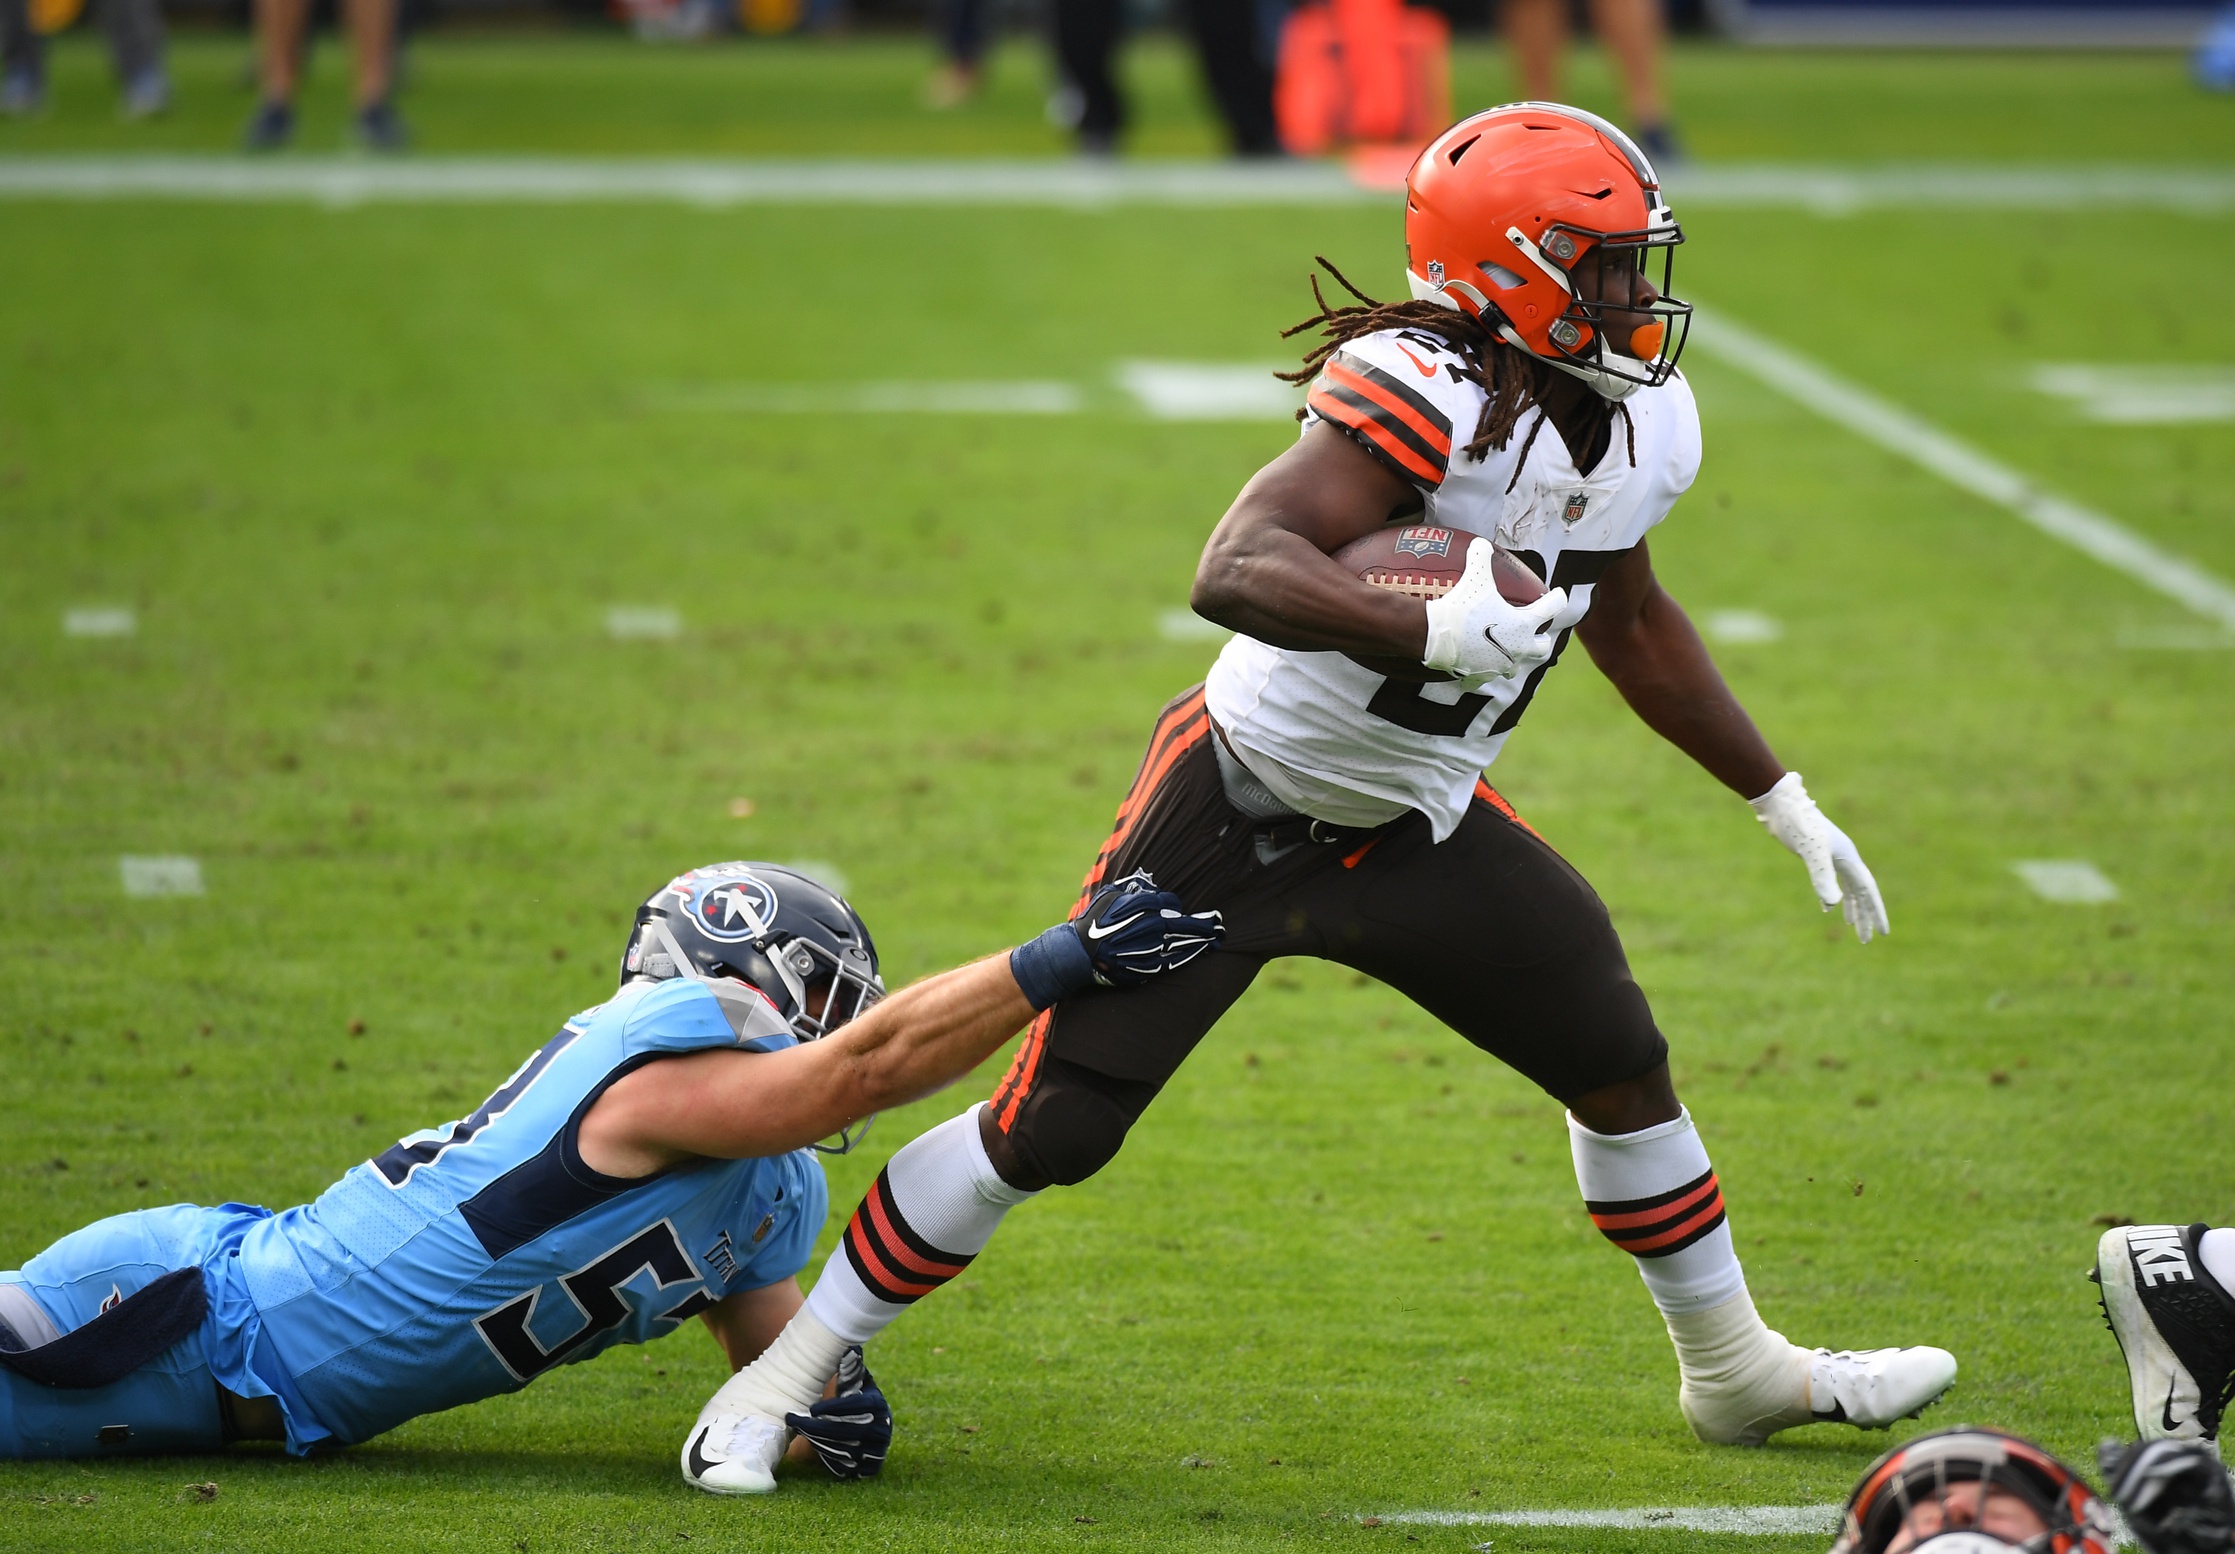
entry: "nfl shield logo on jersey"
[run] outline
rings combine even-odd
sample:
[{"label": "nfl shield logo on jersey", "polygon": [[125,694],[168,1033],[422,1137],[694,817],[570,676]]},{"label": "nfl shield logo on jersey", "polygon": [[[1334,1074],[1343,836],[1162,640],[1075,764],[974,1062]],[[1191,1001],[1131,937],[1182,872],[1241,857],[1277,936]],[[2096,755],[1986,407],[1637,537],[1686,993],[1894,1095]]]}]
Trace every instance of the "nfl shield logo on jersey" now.
[{"label": "nfl shield logo on jersey", "polygon": [[676,882],[677,892],[688,894],[688,907],[701,931],[710,938],[726,942],[764,939],[777,916],[777,898],[771,886],[756,875],[742,871],[698,870]]},{"label": "nfl shield logo on jersey", "polygon": [[1394,546],[1397,555],[1421,558],[1448,556],[1453,536],[1452,531],[1433,527],[1411,527],[1400,531]]},{"label": "nfl shield logo on jersey", "polygon": [[1563,523],[1571,526],[1581,520],[1585,513],[1590,499],[1588,493],[1576,492],[1567,497],[1562,514]]}]

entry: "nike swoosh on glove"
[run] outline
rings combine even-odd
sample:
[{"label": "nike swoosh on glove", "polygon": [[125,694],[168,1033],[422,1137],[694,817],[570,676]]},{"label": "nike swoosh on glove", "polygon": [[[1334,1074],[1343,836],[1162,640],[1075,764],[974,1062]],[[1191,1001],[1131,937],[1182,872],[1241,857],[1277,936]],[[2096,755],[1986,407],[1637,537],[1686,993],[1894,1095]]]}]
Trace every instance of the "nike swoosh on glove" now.
[{"label": "nike swoosh on glove", "polygon": [[1890,934],[1890,923],[1877,884],[1852,841],[1823,815],[1796,772],[1788,772],[1767,792],[1749,802],[1759,820],[1773,837],[1802,860],[1823,909],[1842,904],[1846,920],[1864,945],[1876,935]]},{"label": "nike swoosh on glove", "polygon": [[861,1347],[855,1345],[840,1358],[837,1395],[815,1402],[807,1413],[787,1413],[784,1423],[813,1446],[825,1469],[836,1479],[849,1480],[876,1477],[882,1468],[893,1436],[893,1417],[885,1397],[864,1365]]},{"label": "nike swoosh on glove", "polygon": [[1010,969],[1031,1006],[1038,1011],[1091,986],[1130,987],[1185,965],[1218,943],[1225,931],[1219,912],[1187,913],[1176,895],[1159,889],[1144,870],[1097,889],[1079,915],[1046,931],[1010,953]]},{"label": "nike swoosh on glove", "polygon": [[1493,546],[1477,536],[1469,545],[1466,566],[1459,581],[1445,594],[1426,603],[1427,631],[1422,663],[1427,667],[1481,680],[1520,676],[1544,663],[1552,653],[1556,638],[1545,630],[1568,606],[1567,590],[1555,587],[1524,607],[1509,604],[1498,591],[1493,574]]},{"label": "nike swoosh on glove", "polygon": [[1225,931],[1218,911],[1188,914],[1176,894],[1158,889],[1151,875],[1143,869],[1099,890],[1089,902],[1087,909],[1069,924],[1085,945],[1096,982],[1110,987],[1135,986],[1159,974],[1184,966],[1219,942]]}]

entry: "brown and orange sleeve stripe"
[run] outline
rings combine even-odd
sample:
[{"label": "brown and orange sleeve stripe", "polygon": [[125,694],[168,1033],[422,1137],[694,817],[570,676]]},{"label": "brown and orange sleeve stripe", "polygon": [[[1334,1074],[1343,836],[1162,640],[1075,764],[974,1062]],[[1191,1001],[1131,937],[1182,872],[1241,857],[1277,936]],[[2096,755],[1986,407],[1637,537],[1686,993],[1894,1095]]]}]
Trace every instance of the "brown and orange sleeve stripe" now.
[{"label": "brown and orange sleeve stripe", "polygon": [[1441,485],[1448,469],[1452,442],[1452,422],[1434,403],[1397,377],[1346,351],[1331,358],[1307,394],[1307,408],[1345,431],[1407,480],[1433,488]]}]

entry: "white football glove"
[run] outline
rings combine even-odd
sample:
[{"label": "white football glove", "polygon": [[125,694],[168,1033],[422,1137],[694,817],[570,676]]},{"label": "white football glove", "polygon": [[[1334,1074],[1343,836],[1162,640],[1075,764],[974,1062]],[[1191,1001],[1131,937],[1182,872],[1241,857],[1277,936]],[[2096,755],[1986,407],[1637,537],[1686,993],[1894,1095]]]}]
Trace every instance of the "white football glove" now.
[{"label": "white football glove", "polygon": [[1470,543],[1466,567],[1459,581],[1449,592],[1426,603],[1427,633],[1424,666],[1482,680],[1521,676],[1547,661],[1556,639],[1544,633],[1547,625],[1567,608],[1566,589],[1553,588],[1531,604],[1518,607],[1507,603],[1498,591],[1493,578],[1493,546],[1479,536]]},{"label": "white football glove", "polygon": [[1891,932],[1886,910],[1874,879],[1851,840],[1821,813],[1797,772],[1787,772],[1767,793],[1749,801],[1756,815],[1772,836],[1800,858],[1808,870],[1811,884],[1824,910],[1844,903],[1844,916],[1862,943]]}]

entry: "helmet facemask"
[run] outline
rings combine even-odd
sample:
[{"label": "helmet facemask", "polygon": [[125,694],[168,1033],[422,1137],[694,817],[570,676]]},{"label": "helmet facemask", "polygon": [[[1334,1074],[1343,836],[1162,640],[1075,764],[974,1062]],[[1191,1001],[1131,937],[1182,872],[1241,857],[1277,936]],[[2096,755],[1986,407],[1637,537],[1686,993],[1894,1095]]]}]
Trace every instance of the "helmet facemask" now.
[{"label": "helmet facemask", "polygon": [[[1555,355],[1532,355],[1583,381],[1608,400],[1623,400],[1641,387],[1657,386],[1669,380],[1688,337],[1692,306],[1672,297],[1674,248],[1683,241],[1681,229],[1665,206],[1654,206],[1651,225],[1641,230],[1601,233],[1566,224],[1548,226],[1539,244],[1513,228],[1506,237],[1523,256],[1555,281],[1569,297],[1568,306],[1546,331]],[[1623,270],[1637,272],[1656,294],[1651,302],[1634,302],[1621,296]],[[1500,335],[1524,351],[1530,348],[1501,320]],[[1496,276],[1486,264],[1485,275],[1495,286]],[[1650,276],[1657,257],[1659,280]]]},{"label": "helmet facemask", "polygon": [[[2109,1523],[2100,1503],[2070,1469],[2031,1443],[1993,1431],[1960,1429],[1919,1437],[1894,1450],[1871,1469],[1849,1504],[1834,1554],[2105,1554],[2113,1547]],[[1923,1513],[1936,1506],[1938,1517]]]},{"label": "helmet facemask", "polygon": [[[866,1012],[885,996],[884,984],[874,971],[867,971],[803,937],[764,951],[791,998],[792,1009],[786,1013],[795,1035],[802,1041],[820,1039]],[[812,996],[820,990],[824,995],[818,1008]]]}]

